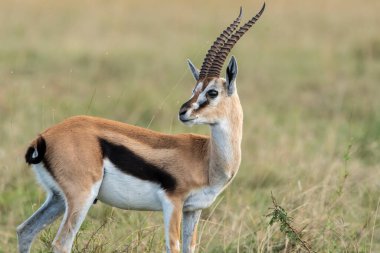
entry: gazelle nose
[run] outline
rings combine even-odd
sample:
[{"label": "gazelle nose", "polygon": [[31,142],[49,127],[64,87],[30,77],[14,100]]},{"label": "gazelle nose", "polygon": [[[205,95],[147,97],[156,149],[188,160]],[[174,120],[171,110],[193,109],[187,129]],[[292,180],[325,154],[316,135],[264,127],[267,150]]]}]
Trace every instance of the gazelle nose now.
[{"label": "gazelle nose", "polygon": [[179,112],[179,116],[182,116],[186,114],[187,112],[187,108],[181,108]]},{"label": "gazelle nose", "polygon": [[189,106],[189,101],[185,103],[181,106],[181,107],[179,111],[179,119],[182,121],[186,120],[186,113],[188,112]]}]

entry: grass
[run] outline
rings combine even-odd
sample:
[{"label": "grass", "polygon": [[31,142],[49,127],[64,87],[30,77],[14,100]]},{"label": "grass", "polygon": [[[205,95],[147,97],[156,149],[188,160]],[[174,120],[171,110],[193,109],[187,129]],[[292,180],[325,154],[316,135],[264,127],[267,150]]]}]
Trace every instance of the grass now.
[{"label": "grass", "polygon": [[[380,252],[379,184],[380,172],[380,36],[378,32],[380,1],[370,0],[363,3],[354,0],[290,1],[270,1],[261,20],[239,43],[233,51],[239,63],[238,88],[245,114],[242,165],[236,178],[212,207],[203,212],[199,230],[199,252],[305,252],[300,245],[291,241],[278,224],[269,225],[268,208],[273,207],[271,191],[278,204],[292,219],[292,227],[302,232],[302,239],[316,252]],[[215,36],[237,15],[239,6],[243,5],[245,18],[254,14],[263,3],[255,1],[166,1],[153,2],[131,1],[21,1],[5,0],[0,2],[0,172],[0,252],[16,252],[16,227],[39,207],[44,200],[44,191],[35,183],[34,176],[24,163],[23,156],[29,141],[43,129],[72,115],[86,114],[110,118],[169,133],[188,132],[209,133],[206,127],[187,128],[177,121],[177,113],[180,106],[190,95],[194,83],[186,65],[186,57],[200,66],[204,55]],[[164,250],[161,213],[123,211],[98,203],[90,211],[75,242],[73,252],[160,252]],[[33,252],[50,252],[50,244],[58,226],[58,221],[42,233],[34,244]]]}]

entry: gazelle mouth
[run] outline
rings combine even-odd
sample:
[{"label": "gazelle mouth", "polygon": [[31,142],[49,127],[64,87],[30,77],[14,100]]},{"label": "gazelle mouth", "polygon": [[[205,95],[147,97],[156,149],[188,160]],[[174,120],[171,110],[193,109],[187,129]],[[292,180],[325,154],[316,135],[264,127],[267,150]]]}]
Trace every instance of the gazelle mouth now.
[{"label": "gazelle mouth", "polygon": [[180,117],[180,120],[184,123],[189,122],[195,120],[195,118],[189,119],[181,119]]},{"label": "gazelle mouth", "polygon": [[197,119],[197,117],[192,118],[188,118],[182,117],[180,116],[179,118],[182,123],[189,123]]}]

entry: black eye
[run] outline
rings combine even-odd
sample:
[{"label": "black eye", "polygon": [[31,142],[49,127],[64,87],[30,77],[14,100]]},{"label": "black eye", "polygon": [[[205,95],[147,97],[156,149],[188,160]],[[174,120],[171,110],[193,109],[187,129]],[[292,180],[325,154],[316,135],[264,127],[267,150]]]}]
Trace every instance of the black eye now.
[{"label": "black eye", "polygon": [[214,90],[209,90],[207,93],[207,95],[211,98],[216,98],[218,95],[218,91]]}]

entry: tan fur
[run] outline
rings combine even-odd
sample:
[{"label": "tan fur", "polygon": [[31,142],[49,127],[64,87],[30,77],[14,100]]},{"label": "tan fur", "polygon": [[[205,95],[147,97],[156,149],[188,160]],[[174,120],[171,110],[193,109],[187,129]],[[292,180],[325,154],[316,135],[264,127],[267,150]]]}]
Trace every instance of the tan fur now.
[{"label": "tan fur", "polygon": [[213,106],[209,105],[192,112],[192,116],[202,115],[202,117],[206,118],[211,122],[217,119],[225,118],[225,119],[230,125],[229,136],[224,136],[229,139],[229,141],[233,147],[232,150],[235,153],[232,155],[233,159],[226,161],[215,147],[217,146],[211,138],[210,143],[210,157],[209,159],[211,163],[208,168],[209,177],[211,181],[214,177],[214,169],[218,170],[218,173],[224,169],[225,173],[232,176],[235,175],[240,165],[241,159],[241,150],[240,145],[242,137],[242,132],[243,114],[239,98],[236,91],[232,96],[228,96],[225,88],[226,82],[224,78],[207,78],[201,90],[196,92],[192,98],[190,99],[191,103],[186,102],[189,107],[194,102],[196,102],[199,96],[211,83],[217,87],[222,93],[218,95],[223,97],[217,105],[218,106]]},{"label": "tan fur", "polygon": [[197,243],[197,228],[198,224],[195,225],[195,226],[193,235],[191,243],[191,252],[195,252],[195,248]]},{"label": "tan fur", "polygon": [[169,230],[170,236],[170,248],[172,253],[179,253],[180,251],[179,244],[181,233],[181,226],[182,212],[183,200],[176,197],[172,197],[171,200],[173,204],[174,207],[172,215],[170,222]]},{"label": "tan fur", "polygon": [[[192,191],[222,182],[226,186],[239,169],[241,153],[240,146],[241,141],[243,116],[239,99],[237,93],[228,96],[225,87],[225,80],[221,78],[210,78],[203,81],[203,85],[183,107],[191,107],[192,103],[196,102],[200,93],[210,85],[215,85],[220,92],[217,104],[213,103],[193,111],[192,114],[207,119],[213,129],[212,123],[217,120],[222,120],[228,128],[220,130],[222,138],[226,143],[227,147],[221,146],[217,139],[206,136],[191,134],[179,134],[173,135],[156,132],[151,130],[115,121],[89,116],[78,116],[72,117],[44,131],[41,135],[45,140],[47,148],[44,158],[44,163],[64,194],[67,206],[67,217],[58,233],[53,245],[56,252],[69,252],[65,245],[70,238],[70,233],[76,233],[73,229],[82,222],[78,220],[78,213],[85,208],[85,203],[93,186],[102,180],[103,174],[103,157],[99,142],[99,137],[115,144],[124,146],[143,159],[170,174],[176,181],[176,188],[167,194],[173,206],[173,210],[170,218],[169,235],[169,243],[171,252],[179,252],[178,245],[181,233],[182,208],[187,197]],[[196,228],[191,241],[191,248],[195,248],[196,240]],[[229,148],[227,157],[224,148]],[[36,147],[36,139],[31,145]]]},{"label": "tan fur", "polygon": [[205,170],[208,166],[208,160],[209,138],[205,136],[190,134],[169,135],[138,127],[119,122],[88,116],[76,116],[66,120],[61,123],[50,128],[40,135],[45,139],[47,146],[47,150],[45,156],[50,165],[54,177],[60,186],[66,189],[65,184],[69,184],[67,188],[73,188],[72,185],[78,180],[78,188],[87,189],[95,182],[101,179],[102,173],[102,159],[101,152],[98,141],[98,137],[104,138],[114,143],[123,145],[137,154],[143,157],[146,161],[163,168],[169,172],[177,181],[176,193],[184,197],[191,189],[202,187],[208,183],[208,172]]},{"label": "tan fur", "polygon": [[[75,188],[68,192],[66,188],[64,191],[67,201],[67,215],[66,219],[62,225],[61,229],[54,241],[53,244],[54,251],[57,252],[69,253],[69,249],[65,248],[64,244],[69,237],[76,233],[75,227],[78,223],[79,215],[83,208],[83,204],[86,200],[88,195],[88,191],[82,191]],[[70,195],[75,194],[76,195]]]}]

